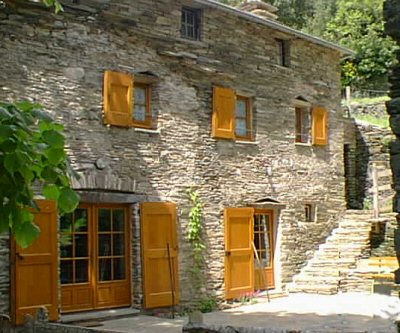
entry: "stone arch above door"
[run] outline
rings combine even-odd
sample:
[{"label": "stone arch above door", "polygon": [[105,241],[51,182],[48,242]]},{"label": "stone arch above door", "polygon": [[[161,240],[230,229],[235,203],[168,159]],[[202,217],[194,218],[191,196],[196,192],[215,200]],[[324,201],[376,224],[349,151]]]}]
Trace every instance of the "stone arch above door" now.
[{"label": "stone arch above door", "polygon": [[128,177],[124,178],[121,178],[109,171],[106,172],[102,171],[93,171],[88,172],[77,172],[78,177],[72,179],[72,187],[76,190],[91,190],[95,189],[97,190],[116,191],[121,192],[136,193],[136,180]]}]

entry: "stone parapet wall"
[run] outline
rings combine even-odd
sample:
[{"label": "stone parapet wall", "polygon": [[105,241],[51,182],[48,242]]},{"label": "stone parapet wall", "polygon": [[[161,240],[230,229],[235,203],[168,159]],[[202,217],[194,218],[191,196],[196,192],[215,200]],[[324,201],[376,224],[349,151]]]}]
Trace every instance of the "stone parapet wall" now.
[{"label": "stone parapet wall", "polygon": [[[186,194],[187,188],[196,187],[204,204],[207,280],[204,293],[222,298],[224,291],[224,247],[223,208],[240,207],[268,196],[287,204],[279,218],[277,260],[281,269],[277,280],[284,288],[331,232],[345,208],[344,191],[342,110],[340,106],[339,53],[298,38],[292,40],[291,69],[276,64],[275,38],[290,38],[267,27],[221,11],[205,7],[203,11],[203,41],[187,41],[179,37],[181,1],[139,1],[133,6],[131,1],[113,1],[92,1],[86,6],[66,6],[66,12],[57,16],[34,5],[23,7],[7,7],[0,12],[0,56],[2,60],[0,75],[0,99],[11,100],[25,99],[38,101],[59,121],[65,124],[69,154],[74,170],[85,176],[78,189],[131,192],[161,201],[177,202],[180,255],[181,301],[188,306],[204,295],[195,295],[188,273],[192,265],[190,246],[185,240],[190,204]],[[152,86],[152,109],[157,129],[152,131],[106,126],[102,120],[102,100],[103,74],[106,69],[132,73],[151,72],[156,79]],[[255,141],[248,143],[211,138],[212,91],[213,85],[227,86],[253,97],[255,133]],[[329,144],[323,147],[295,144],[295,114],[293,101],[301,95],[315,105],[324,106],[329,112]],[[304,206],[307,202],[318,208],[316,222],[305,222]],[[139,270],[134,273],[134,303],[140,303],[141,280]],[[8,290],[8,279],[0,279],[0,290]],[[134,244],[134,253],[140,253],[139,249]],[[133,240],[138,241],[138,234],[133,234]],[[7,303],[4,294],[0,302]]]}]

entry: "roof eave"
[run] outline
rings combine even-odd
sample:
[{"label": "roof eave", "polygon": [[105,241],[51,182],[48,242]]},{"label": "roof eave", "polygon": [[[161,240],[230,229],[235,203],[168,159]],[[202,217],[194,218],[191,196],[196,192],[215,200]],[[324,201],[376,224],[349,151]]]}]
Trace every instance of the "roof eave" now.
[{"label": "roof eave", "polygon": [[336,44],[311,35],[286,26],[278,22],[264,18],[258,16],[249,12],[245,12],[236,8],[221,3],[214,0],[191,0],[197,3],[214,8],[225,11],[244,18],[257,23],[265,25],[269,27],[277,30],[297,37],[311,42],[328,48],[333,49],[339,52],[343,55],[353,55],[354,51],[342,46]]}]

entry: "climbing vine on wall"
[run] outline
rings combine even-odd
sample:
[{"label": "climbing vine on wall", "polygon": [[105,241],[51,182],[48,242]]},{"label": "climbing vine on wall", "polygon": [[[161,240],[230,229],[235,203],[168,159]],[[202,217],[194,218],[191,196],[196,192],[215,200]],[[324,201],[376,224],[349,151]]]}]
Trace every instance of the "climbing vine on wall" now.
[{"label": "climbing vine on wall", "polygon": [[189,220],[187,232],[187,239],[193,246],[193,255],[195,264],[194,269],[200,271],[204,263],[204,255],[205,245],[202,238],[203,225],[202,222],[202,215],[203,205],[201,201],[198,193],[196,190],[190,189],[188,192],[189,199],[191,202],[192,206],[189,213]]}]

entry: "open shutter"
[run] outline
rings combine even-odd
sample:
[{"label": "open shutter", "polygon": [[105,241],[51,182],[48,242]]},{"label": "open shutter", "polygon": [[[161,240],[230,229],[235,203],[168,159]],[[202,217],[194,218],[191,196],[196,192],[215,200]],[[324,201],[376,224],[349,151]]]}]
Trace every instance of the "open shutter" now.
[{"label": "open shutter", "polygon": [[234,135],[235,101],[236,99],[234,90],[229,88],[219,87],[213,87],[213,106],[212,129],[212,136],[218,138],[222,138],[233,139]]},{"label": "open shutter", "polygon": [[106,124],[124,127],[131,126],[132,122],[133,102],[133,77],[130,75],[125,73],[110,71],[105,71],[104,76],[103,98],[104,100],[104,121]]},{"label": "open shutter", "polygon": [[12,242],[12,277],[13,309],[12,313],[13,321],[16,325],[24,324],[26,315],[36,316],[37,311],[41,308],[47,308],[50,322],[58,320],[58,259],[57,214],[55,202],[44,200],[39,200],[36,202],[40,209],[40,212],[34,212],[34,221],[39,227],[41,231],[39,238],[34,241],[34,243],[27,248],[23,249],[16,245],[15,241]]},{"label": "open shutter", "polygon": [[254,235],[254,209],[248,207],[244,208],[225,208],[225,286],[226,298],[229,299],[240,297],[245,293],[254,291],[254,251],[252,246]]},{"label": "open shutter", "polygon": [[314,107],[312,116],[313,120],[312,125],[312,132],[313,144],[316,145],[327,145],[328,141],[327,122],[328,115],[326,109],[325,109],[321,107]]},{"label": "open shutter", "polygon": [[178,249],[176,229],[176,204],[163,202],[150,202],[141,204],[141,234],[143,254],[144,302],[144,308],[164,307],[179,303],[179,287],[178,264]]}]

